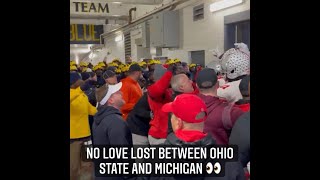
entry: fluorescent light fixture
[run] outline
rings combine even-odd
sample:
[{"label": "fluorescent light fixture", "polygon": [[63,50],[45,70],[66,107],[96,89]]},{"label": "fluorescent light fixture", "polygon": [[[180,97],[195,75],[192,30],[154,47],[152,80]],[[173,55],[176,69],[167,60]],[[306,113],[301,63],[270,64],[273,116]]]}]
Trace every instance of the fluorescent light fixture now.
[{"label": "fluorescent light fixture", "polygon": [[115,41],[117,42],[122,41],[123,37],[122,35],[119,35],[115,37]]},{"label": "fluorescent light fixture", "polygon": [[90,59],[92,59],[96,57],[97,55],[93,52],[91,52],[89,56]]},{"label": "fluorescent light fixture", "polygon": [[150,54],[152,55],[156,55],[156,48],[152,47],[150,47]]},{"label": "fluorescent light fixture", "polygon": [[91,51],[86,48],[72,48],[74,49],[70,49],[70,53],[78,54],[79,53],[87,53]]},{"label": "fluorescent light fixture", "polygon": [[113,2],[111,3],[118,4],[122,4],[122,2]]},{"label": "fluorescent light fixture", "polygon": [[79,56],[77,55],[75,55],[75,58],[76,64],[79,64]]},{"label": "fluorescent light fixture", "polygon": [[237,5],[243,2],[243,0],[221,0],[223,1],[219,1],[211,4],[210,7],[210,11],[212,12],[219,11],[219,10],[227,8],[233,6]]}]

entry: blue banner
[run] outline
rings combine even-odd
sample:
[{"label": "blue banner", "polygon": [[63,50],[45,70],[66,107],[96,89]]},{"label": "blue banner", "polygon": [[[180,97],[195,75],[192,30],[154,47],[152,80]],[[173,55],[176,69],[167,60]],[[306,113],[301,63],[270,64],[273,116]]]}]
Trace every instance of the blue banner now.
[{"label": "blue banner", "polygon": [[100,44],[100,35],[103,34],[103,25],[97,25],[79,24],[71,24],[70,27],[70,44]]}]

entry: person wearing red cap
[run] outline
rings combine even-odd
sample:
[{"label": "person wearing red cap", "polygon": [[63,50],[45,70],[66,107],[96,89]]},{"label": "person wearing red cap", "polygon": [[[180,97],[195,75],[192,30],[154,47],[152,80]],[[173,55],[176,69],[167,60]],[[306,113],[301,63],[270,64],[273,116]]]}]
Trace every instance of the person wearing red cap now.
[{"label": "person wearing red cap", "polygon": [[[177,74],[179,75],[175,75],[171,80],[172,94],[172,100],[178,95],[185,93],[196,94],[198,94],[198,90],[199,91],[191,80],[184,74]],[[171,121],[169,120],[168,123],[168,129],[167,134],[169,134],[172,132],[172,128]],[[171,118],[171,117],[169,113],[169,118],[170,120]]]},{"label": "person wearing red cap", "polygon": [[[166,104],[162,107],[162,111],[169,113],[172,113],[171,120],[173,131],[173,133],[169,134],[164,144],[166,145],[183,147],[192,146],[204,147],[216,144],[210,133],[204,133],[204,123],[207,119],[207,108],[205,103],[198,96],[191,94],[181,94],[176,97],[174,101]],[[240,162],[236,161],[237,162],[227,162],[225,165],[225,176],[216,179],[240,180],[245,180],[244,173]],[[170,179],[215,179],[214,177],[192,177],[192,174],[184,177],[180,177],[176,176]],[[205,163],[209,162],[208,158],[203,160],[204,164]],[[186,160],[181,160],[177,159],[175,162],[181,161],[186,162]]]},{"label": "person wearing red cap", "polygon": [[174,144],[179,139],[185,142],[194,142],[206,138],[210,143],[214,144],[214,140],[212,139],[210,135],[203,132],[204,124],[205,119],[206,121],[207,115],[207,109],[205,104],[200,98],[195,95],[191,94],[181,94],[176,97],[174,101],[166,104],[162,108],[162,112],[172,113],[171,120],[172,128],[174,133],[169,134],[165,143]]}]

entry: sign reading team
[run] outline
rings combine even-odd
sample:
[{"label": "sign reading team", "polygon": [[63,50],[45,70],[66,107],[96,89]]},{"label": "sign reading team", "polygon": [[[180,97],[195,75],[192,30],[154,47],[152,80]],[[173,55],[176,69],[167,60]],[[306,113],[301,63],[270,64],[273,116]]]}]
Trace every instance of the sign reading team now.
[{"label": "sign reading team", "polygon": [[72,6],[73,4],[75,8],[75,12],[82,12],[89,13],[93,12],[97,13],[109,13],[109,8],[107,3],[103,3],[87,2],[72,2]]}]

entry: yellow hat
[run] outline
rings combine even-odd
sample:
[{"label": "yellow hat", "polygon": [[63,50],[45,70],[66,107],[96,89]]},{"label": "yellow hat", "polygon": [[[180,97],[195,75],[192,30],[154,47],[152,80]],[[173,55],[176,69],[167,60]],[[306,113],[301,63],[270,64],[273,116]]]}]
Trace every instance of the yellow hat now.
[{"label": "yellow hat", "polygon": [[168,59],[165,64],[169,64],[168,65],[176,63],[175,62],[175,61],[171,59]]},{"label": "yellow hat", "polygon": [[118,64],[114,62],[110,63],[107,65],[110,66],[118,67]]},{"label": "yellow hat", "polygon": [[149,60],[148,64],[151,65],[155,63],[155,60],[151,59],[152,60]]},{"label": "yellow hat", "polygon": [[148,64],[150,65],[155,64],[161,64],[160,60],[157,60],[151,59]]},{"label": "yellow hat", "polygon": [[82,70],[82,72],[86,72],[88,68],[86,67],[85,66]]},{"label": "yellow hat", "polygon": [[71,62],[70,60],[70,66],[76,65],[76,63],[73,59]]},{"label": "yellow hat", "polygon": [[121,70],[122,69],[118,68],[114,71],[117,73],[121,73]]},{"label": "yellow hat", "polygon": [[180,63],[181,61],[181,60],[177,58],[175,59],[174,60],[175,63]]},{"label": "yellow hat", "polygon": [[189,68],[195,67],[197,65],[193,63],[189,65]]},{"label": "yellow hat", "polygon": [[122,64],[121,64],[117,67],[121,69],[125,66]]},{"label": "yellow hat", "polygon": [[99,62],[98,65],[102,67],[105,67],[105,63],[103,62]]},{"label": "yellow hat", "polygon": [[129,70],[129,66],[126,65],[122,67],[121,70],[123,72],[127,72]]},{"label": "yellow hat", "polygon": [[71,66],[70,67],[70,71],[77,71],[77,67],[73,65]]},{"label": "yellow hat", "polygon": [[117,58],[115,58],[112,62],[114,63],[119,62],[121,61]]},{"label": "yellow hat", "polygon": [[147,65],[147,63],[143,61],[139,63],[138,62],[139,66],[140,66],[143,67],[141,66]]},{"label": "yellow hat", "polygon": [[154,60],[155,62],[155,64],[161,64],[160,60]]},{"label": "yellow hat", "polygon": [[80,66],[87,67],[89,65],[85,62],[81,62],[80,65]]},{"label": "yellow hat", "polygon": [[99,65],[97,65],[93,67],[93,71],[95,71],[99,69],[103,69],[103,67],[98,64]]},{"label": "yellow hat", "polygon": [[97,65],[93,67],[93,71],[96,71],[98,69],[98,65]]}]

